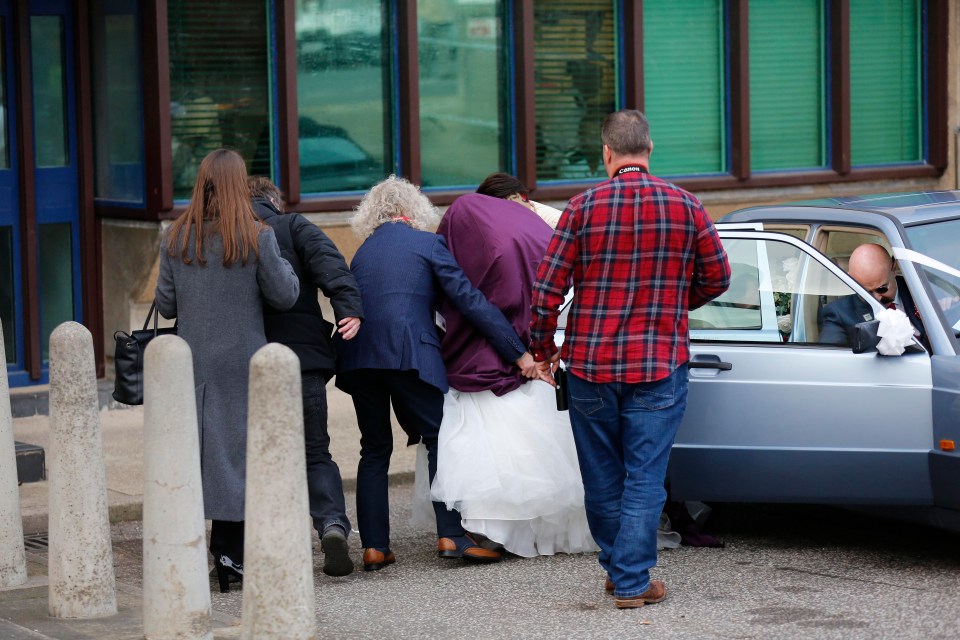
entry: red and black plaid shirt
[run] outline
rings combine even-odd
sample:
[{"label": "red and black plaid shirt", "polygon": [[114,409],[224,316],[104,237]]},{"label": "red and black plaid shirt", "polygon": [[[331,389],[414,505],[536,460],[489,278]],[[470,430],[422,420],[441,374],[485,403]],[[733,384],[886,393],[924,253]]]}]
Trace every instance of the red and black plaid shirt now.
[{"label": "red and black plaid shirt", "polygon": [[574,295],[561,354],[570,372],[596,383],[617,382],[634,383],[661,380],[689,360],[688,313],[723,293],[730,283],[730,266],[715,228],[699,200],[686,191],[648,174],[643,167],[627,166],[611,179],[573,198],[562,215],[539,269],[532,299],[531,352],[537,361],[549,360],[557,351],[554,340],[559,308],[572,279]]}]

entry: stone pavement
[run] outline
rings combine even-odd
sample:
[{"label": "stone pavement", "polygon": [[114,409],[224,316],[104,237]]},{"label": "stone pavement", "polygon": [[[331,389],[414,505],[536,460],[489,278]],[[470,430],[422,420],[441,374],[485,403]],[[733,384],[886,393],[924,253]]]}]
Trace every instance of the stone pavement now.
[{"label": "stone pavement", "polygon": [[[139,520],[142,515],[143,473],[143,411],[142,406],[122,409],[105,409],[100,412],[110,516],[112,522]],[[360,436],[351,399],[331,383],[327,387],[329,407],[329,429],[331,440],[331,453],[338,464],[347,490],[355,488]],[[47,482],[23,484],[20,488],[21,507],[25,535],[47,532]],[[416,455],[415,447],[406,447],[406,436],[394,422],[395,449],[390,472],[392,482],[412,481]],[[34,416],[14,419],[14,433],[16,441],[39,445],[48,450],[50,442],[49,420],[47,415]]]},{"label": "stone pavement", "polygon": [[[58,620],[49,617],[47,610],[47,561],[45,548],[48,517],[48,482],[21,484],[20,495],[24,534],[28,539],[27,553],[29,580],[25,586],[0,591],[0,640],[85,639],[143,638],[143,611],[139,577],[142,570],[141,540],[137,540],[136,549],[125,548],[114,539],[114,554],[118,577],[117,586],[118,616],[96,620]],[[144,487],[143,468],[143,407],[102,409],[100,413],[110,519],[112,523],[127,523],[136,530],[140,525]],[[332,455],[339,465],[346,491],[355,489],[360,436],[351,399],[332,384],[328,385],[329,423]],[[406,447],[406,436],[394,421],[395,449],[390,472],[390,483],[412,483],[417,449]],[[38,414],[14,419],[14,436],[17,441],[38,445],[49,451],[50,443],[49,419],[47,415]],[[215,609],[213,617],[217,638],[238,637],[239,609],[232,615]],[[46,399],[32,387],[27,393],[40,411],[46,411]],[[132,573],[137,577],[133,582],[121,580],[124,573]]]}]

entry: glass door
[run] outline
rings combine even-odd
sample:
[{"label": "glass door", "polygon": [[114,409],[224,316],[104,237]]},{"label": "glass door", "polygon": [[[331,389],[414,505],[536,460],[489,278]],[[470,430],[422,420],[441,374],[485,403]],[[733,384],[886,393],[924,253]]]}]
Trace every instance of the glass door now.
[{"label": "glass door", "polygon": [[[0,195],[0,319],[3,323],[4,355],[11,387],[46,382],[50,332],[61,322],[82,318],[78,180],[73,47],[74,29],[73,4],[65,0],[30,0],[26,16],[16,17],[10,0],[0,0]],[[16,57],[15,50],[28,51],[28,55]],[[29,92],[29,100],[20,100],[24,91]],[[25,104],[31,105],[28,114],[21,111]],[[29,134],[18,140],[17,133],[25,131]]]},{"label": "glass door", "polygon": [[49,357],[49,335],[60,322],[81,318],[79,210],[73,63],[73,20],[71,3],[64,0],[33,0],[30,4],[29,36],[31,57],[32,113],[34,141],[34,175],[38,249],[38,273],[41,353],[44,363]]}]

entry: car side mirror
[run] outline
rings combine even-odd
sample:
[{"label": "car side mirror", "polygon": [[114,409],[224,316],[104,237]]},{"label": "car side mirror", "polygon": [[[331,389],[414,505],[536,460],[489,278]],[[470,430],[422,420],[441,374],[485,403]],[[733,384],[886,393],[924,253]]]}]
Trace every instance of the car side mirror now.
[{"label": "car side mirror", "polygon": [[873,320],[859,323],[854,325],[851,337],[852,349],[853,353],[857,354],[875,351],[880,339],[877,333],[880,324],[879,320]]}]

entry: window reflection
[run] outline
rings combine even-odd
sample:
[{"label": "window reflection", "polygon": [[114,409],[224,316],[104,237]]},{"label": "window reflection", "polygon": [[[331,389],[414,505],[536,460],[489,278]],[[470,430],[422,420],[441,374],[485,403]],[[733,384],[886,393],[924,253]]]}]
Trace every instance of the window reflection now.
[{"label": "window reflection", "polygon": [[201,160],[212,150],[225,146],[235,149],[245,159],[249,173],[272,176],[273,139],[270,91],[270,59],[267,36],[270,30],[268,4],[257,0],[235,0],[228,3],[212,0],[171,0],[168,6],[170,59],[171,123],[175,198],[189,198]]},{"label": "window reflection", "polygon": [[616,3],[612,0],[535,0],[534,8],[537,174],[540,179],[577,179],[605,177],[601,154],[600,128],[604,118],[616,108],[617,80],[617,60],[615,42]]},{"label": "window reflection", "polygon": [[500,0],[479,0],[468,2],[453,0],[417,0],[419,54],[422,178],[424,186],[446,186],[479,184],[490,172],[506,169],[506,87],[508,83],[503,63],[502,6]]},{"label": "window reflection", "polygon": [[63,19],[59,16],[30,16],[31,68],[33,90],[34,128],[36,163],[38,167],[59,167],[68,165],[67,117],[65,98],[63,42]]},{"label": "window reflection", "polygon": [[123,2],[99,0],[93,4],[92,34],[94,91],[93,91],[95,127],[95,197],[117,201],[142,202],[144,198],[143,148],[142,114],[139,66],[129,61],[139,59],[137,2],[133,0]]},{"label": "window reflection", "polygon": [[49,337],[53,330],[60,324],[74,319],[74,298],[72,260],[72,232],[70,223],[44,224],[39,226],[39,253],[41,257],[39,261],[40,316],[42,348],[42,359],[46,361],[49,357]]},{"label": "window reflection", "polygon": [[299,130],[300,184],[302,193],[365,190],[393,171],[392,148],[390,137],[390,69],[388,64],[385,13],[381,0],[298,0],[295,26],[296,36]]}]

